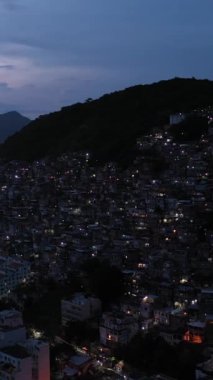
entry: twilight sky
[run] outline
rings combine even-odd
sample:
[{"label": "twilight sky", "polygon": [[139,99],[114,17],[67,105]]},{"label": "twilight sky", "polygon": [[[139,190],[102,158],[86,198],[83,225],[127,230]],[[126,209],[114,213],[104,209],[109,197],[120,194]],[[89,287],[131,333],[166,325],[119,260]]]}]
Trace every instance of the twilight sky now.
[{"label": "twilight sky", "polygon": [[15,110],[33,118],[39,115],[60,109],[60,107],[91,97],[97,98],[102,94],[140,83],[148,83],[177,76],[213,79],[213,0],[0,0],[0,113]]}]

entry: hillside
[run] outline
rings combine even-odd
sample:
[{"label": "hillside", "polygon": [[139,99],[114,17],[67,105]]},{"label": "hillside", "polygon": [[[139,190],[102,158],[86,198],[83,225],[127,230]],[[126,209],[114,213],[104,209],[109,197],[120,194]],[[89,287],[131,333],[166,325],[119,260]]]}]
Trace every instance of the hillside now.
[{"label": "hillside", "polygon": [[167,81],[163,81],[149,85],[140,85],[128,88],[124,90],[105,95],[96,100],[89,100],[84,103],[78,103],[61,109],[60,111],[39,117],[13,136],[8,138],[1,148],[1,155],[8,158],[33,160],[49,154],[57,154],[69,150],[90,150],[98,160],[119,159],[131,156],[136,138],[151,130],[152,127],[163,125],[168,122],[170,113],[180,111],[188,111],[198,106],[213,105],[213,82],[208,80],[184,79],[177,78]]},{"label": "hillside", "polygon": [[15,111],[11,111],[13,112],[9,112],[2,114],[0,114],[0,142],[4,142],[6,138],[7,138],[12,135],[16,132],[18,131],[28,124],[29,124],[30,120],[22,115]]}]

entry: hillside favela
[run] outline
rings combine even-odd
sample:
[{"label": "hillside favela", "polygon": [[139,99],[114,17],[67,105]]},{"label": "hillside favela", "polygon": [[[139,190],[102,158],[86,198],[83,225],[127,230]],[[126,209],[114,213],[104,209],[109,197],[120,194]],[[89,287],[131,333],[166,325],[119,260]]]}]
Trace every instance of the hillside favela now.
[{"label": "hillside favela", "polygon": [[[212,168],[213,146],[213,82],[177,78],[146,86],[139,86],[74,105],[33,121],[1,145],[0,199],[1,203],[0,242],[0,379],[18,380],[83,379],[212,379],[213,373],[213,202],[212,195],[213,185]],[[154,98],[150,105],[145,106],[150,95]],[[196,107],[192,106],[191,93]]]},{"label": "hillside favela", "polygon": [[183,0],[0,0],[0,380],[213,380],[213,21],[213,0]]}]

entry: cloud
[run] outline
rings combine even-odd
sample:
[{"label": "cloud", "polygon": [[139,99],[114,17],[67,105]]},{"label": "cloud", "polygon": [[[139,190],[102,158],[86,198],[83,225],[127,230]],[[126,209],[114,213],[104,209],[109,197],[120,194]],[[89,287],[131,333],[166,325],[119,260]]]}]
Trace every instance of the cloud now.
[{"label": "cloud", "polygon": [[21,6],[20,2],[18,1],[20,0],[0,0],[0,7],[1,5],[7,10],[12,11],[20,8]]},{"label": "cloud", "polygon": [[[83,65],[58,65],[60,64],[55,65],[50,63],[45,65],[40,59],[40,63],[32,57],[18,56],[16,55],[12,56],[0,55],[0,61],[6,61],[12,63],[4,64],[0,65],[0,81],[4,81],[6,77],[9,86],[12,88],[18,88],[29,85],[33,83],[37,86],[38,85],[42,86],[54,82],[56,86],[57,86],[64,81],[69,80],[77,80],[81,81],[98,79],[102,75],[104,71],[102,68]],[[10,69],[10,72],[7,71]]]},{"label": "cloud", "polygon": [[8,85],[8,83],[6,82],[0,82],[0,90],[3,89],[4,90],[9,88]]},{"label": "cloud", "polygon": [[76,101],[83,100],[94,94],[93,90],[97,83],[102,81],[103,79],[111,76],[110,70],[99,66],[73,63],[55,62],[50,60],[44,60],[40,50],[27,47],[25,45],[13,44],[0,44],[0,102],[7,104],[16,104],[16,109],[21,112],[31,117],[44,113],[54,111],[65,105],[71,104]]},{"label": "cloud", "polygon": [[3,64],[1,65],[0,63],[0,70],[3,69],[7,70],[11,70],[15,69],[15,66],[11,64]]},{"label": "cloud", "polygon": [[70,0],[0,0],[0,10],[2,14],[0,28],[0,80],[1,84],[0,101],[6,108],[15,104],[15,108],[21,112],[31,115],[53,111],[65,105],[91,97],[97,97],[104,93],[135,84],[151,82],[170,77],[192,75],[212,78],[213,56],[211,52],[212,19],[213,1],[188,0],[182,3],[178,0],[164,0],[160,1],[152,0],[115,0],[104,1]]}]

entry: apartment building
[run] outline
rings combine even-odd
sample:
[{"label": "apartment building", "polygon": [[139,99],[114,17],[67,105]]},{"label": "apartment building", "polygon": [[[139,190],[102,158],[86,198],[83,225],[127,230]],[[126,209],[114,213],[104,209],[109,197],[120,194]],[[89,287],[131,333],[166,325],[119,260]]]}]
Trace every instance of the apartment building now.
[{"label": "apartment building", "polygon": [[82,293],[76,293],[73,298],[72,298],[68,300],[62,300],[61,303],[61,307],[62,325],[66,325],[67,322],[72,321],[84,321],[89,319],[100,313],[101,309],[101,303],[99,299],[94,297],[88,297]]}]

